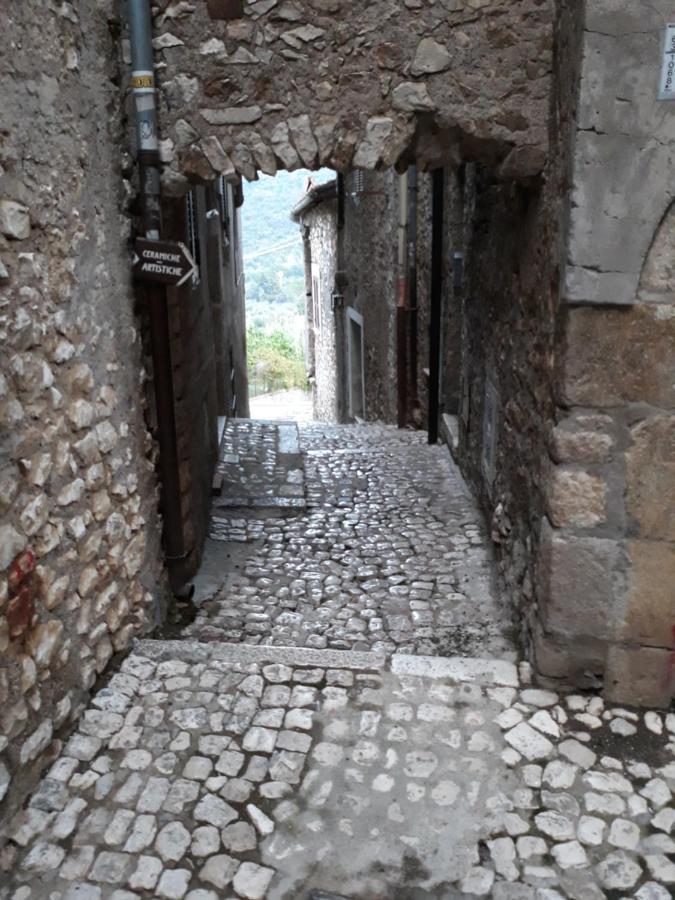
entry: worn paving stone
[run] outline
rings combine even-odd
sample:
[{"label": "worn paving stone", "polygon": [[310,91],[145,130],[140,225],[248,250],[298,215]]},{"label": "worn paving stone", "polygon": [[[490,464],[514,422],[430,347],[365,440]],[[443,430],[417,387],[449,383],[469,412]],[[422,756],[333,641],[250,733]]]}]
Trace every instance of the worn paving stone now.
[{"label": "worn paving stone", "polygon": [[[599,695],[561,695],[525,684],[527,667],[517,667],[489,583],[489,559],[475,512],[440,447],[427,452],[414,485],[407,474],[407,453],[419,460],[418,436],[388,430],[307,426],[304,431],[306,509],[295,516],[262,516],[259,534],[252,540],[219,542],[241,545],[241,571],[218,588],[182,641],[142,641],[91,703],[33,796],[12,821],[3,855],[0,900],[147,900],[153,898],[204,900],[293,900],[297,898],[492,897],[496,900],[537,900],[671,897],[675,888],[675,715],[607,707]],[[274,500],[286,463],[275,469],[280,443],[270,427],[266,488]]]},{"label": "worn paving stone", "polygon": [[[194,662],[131,656],[122,664],[122,674],[144,667],[145,675],[129,687],[129,707],[116,732],[102,740],[95,759],[68,757],[74,735],[27,806],[13,821],[9,845],[13,863],[0,890],[2,900],[91,896],[104,900],[141,898],[297,898],[313,889],[328,896],[388,898],[413,887],[438,897],[566,898],[618,896],[644,898],[672,896],[674,879],[673,796],[675,761],[665,716],[657,712],[663,728],[636,719],[637,735],[625,735],[610,726],[621,714],[606,710],[600,698],[591,698],[602,725],[588,728],[580,718],[591,704],[532,694],[532,690],[466,682],[463,676],[398,674],[390,667],[332,670],[264,662],[221,660],[215,652]],[[541,763],[530,761],[530,739],[508,743],[508,734],[544,709],[560,727]],[[261,711],[265,692],[294,685],[284,696],[284,728],[273,730],[278,743],[266,753],[251,722]],[[130,751],[115,738],[127,727],[140,727],[150,763],[134,770],[124,765]],[[157,776],[155,765],[170,752],[176,759],[170,775]],[[180,676],[181,689],[169,692],[166,683]],[[110,777],[110,789],[101,795],[96,785]],[[59,785],[58,809],[52,809],[53,785]],[[252,677],[261,682],[251,696]],[[310,730],[301,716],[312,715]]]},{"label": "worn paving stone", "polygon": [[[427,447],[421,433],[374,425],[369,427],[301,425],[297,449],[303,462],[303,483],[298,508],[277,506],[288,477],[287,456],[280,452],[279,429],[289,426],[240,420],[229,423],[221,451],[221,466],[226,482],[222,499],[215,501],[210,540],[196,585],[197,617],[186,633],[200,640],[406,653],[514,658],[507,613],[498,601],[492,579],[492,560],[480,515],[445,447]],[[266,501],[269,515],[262,517],[261,508]]]}]

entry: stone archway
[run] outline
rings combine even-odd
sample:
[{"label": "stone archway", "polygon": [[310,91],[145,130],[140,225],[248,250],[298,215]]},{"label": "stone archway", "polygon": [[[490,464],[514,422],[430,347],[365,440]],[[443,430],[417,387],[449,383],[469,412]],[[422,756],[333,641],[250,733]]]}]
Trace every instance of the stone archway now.
[{"label": "stone archway", "polygon": [[244,4],[242,17],[229,21],[211,18],[208,11],[218,4],[172,2],[155,4],[155,47],[158,59],[166,191],[182,191],[186,178],[208,180],[219,174],[256,178],[256,173],[321,165],[344,171],[352,167],[374,169],[413,161],[431,168],[441,154],[481,158],[509,177],[528,177],[540,173],[546,157],[554,10],[551,0],[526,0],[515,5],[504,0],[443,0],[420,14],[420,3],[395,3],[385,0],[369,3],[314,0],[307,4],[261,0]]}]

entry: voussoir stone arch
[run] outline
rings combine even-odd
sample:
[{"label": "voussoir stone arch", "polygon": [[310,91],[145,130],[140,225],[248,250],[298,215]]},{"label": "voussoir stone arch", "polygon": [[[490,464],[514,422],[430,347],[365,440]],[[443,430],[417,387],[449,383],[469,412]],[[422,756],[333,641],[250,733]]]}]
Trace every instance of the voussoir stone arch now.
[{"label": "voussoir stone arch", "polygon": [[255,0],[243,3],[243,16],[233,20],[212,19],[206,0],[166,0],[153,4],[166,190],[180,194],[188,180],[208,180],[219,174],[255,178],[257,171],[273,174],[278,169],[327,166],[342,172],[352,167],[371,169],[404,164],[413,159],[425,167],[453,157],[477,158],[499,167],[505,176],[520,178],[539,174],[546,160],[554,13],[554,0],[374,0]]}]

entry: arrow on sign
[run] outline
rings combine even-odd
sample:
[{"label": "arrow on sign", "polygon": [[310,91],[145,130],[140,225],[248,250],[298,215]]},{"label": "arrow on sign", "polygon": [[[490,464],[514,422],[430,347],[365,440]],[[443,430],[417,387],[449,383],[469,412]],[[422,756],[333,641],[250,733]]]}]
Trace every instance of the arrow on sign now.
[{"label": "arrow on sign", "polygon": [[138,238],[135,243],[135,251],[132,264],[134,276],[139,279],[174,286],[180,286],[197,273],[197,266],[187,247],[182,242],[170,242]]}]

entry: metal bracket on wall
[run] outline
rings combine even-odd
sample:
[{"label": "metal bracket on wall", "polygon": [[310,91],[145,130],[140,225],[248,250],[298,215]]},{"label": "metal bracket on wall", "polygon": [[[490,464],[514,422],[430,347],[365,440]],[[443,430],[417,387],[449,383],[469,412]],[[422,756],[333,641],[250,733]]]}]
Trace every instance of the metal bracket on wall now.
[{"label": "metal bracket on wall", "polygon": [[452,259],[453,289],[453,293],[456,295],[461,294],[463,288],[464,276],[464,255],[460,252],[454,252]]}]

